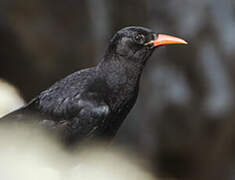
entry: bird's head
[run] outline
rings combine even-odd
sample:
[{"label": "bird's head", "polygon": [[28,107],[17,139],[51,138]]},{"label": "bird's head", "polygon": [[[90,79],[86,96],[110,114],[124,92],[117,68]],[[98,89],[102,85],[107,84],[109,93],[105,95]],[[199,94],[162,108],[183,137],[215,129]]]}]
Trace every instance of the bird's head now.
[{"label": "bird's head", "polygon": [[107,50],[106,55],[114,55],[122,57],[131,61],[135,61],[139,62],[140,61],[144,63],[152,53],[156,47],[169,44],[187,44],[187,42],[182,39],[173,36],[162,34],[158,34],[147,28],[135,26],[131,26],[122,29],[117,32],[113,37],[110,42],[109,46]]}]

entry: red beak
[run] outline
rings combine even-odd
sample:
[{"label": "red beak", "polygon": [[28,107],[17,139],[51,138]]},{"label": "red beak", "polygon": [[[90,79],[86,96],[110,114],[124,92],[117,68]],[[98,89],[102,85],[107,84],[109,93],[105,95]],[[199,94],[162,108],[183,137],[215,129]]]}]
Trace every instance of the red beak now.
[{"label": "red beak", "polygon": [[162,45],[173,44],[189,44],[184,40],[183,39],[168,35],[162,34],[158,34],[157,38],[153,41],[154,47]]}]

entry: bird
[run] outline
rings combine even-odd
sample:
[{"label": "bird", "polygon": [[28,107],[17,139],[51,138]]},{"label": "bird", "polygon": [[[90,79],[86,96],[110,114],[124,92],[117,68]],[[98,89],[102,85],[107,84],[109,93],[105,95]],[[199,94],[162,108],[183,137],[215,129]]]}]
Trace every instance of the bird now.
[{"label": "bird", "polygon": [[185,40],[170,35],[157,33],[148,28],[139,26],[130,26],[121,29],[114,34],[109,43],[106,49],[103,57],[96,66],[77,71],[56,82],[50,87],[42,92],[28,103],[24,106],[4,116],[0,121],[6,121],[21,122],[28,117],[38,124],[53,132],[57,132],[61,138],[66,144],[70,145],[78,143],[86,139],[91,140],[98,138],[99,139],[111,140],[115,135],[126,117],[134,105],[138,95],[140,78],[147,61],[157,47],[170,44],[188,44]]}]

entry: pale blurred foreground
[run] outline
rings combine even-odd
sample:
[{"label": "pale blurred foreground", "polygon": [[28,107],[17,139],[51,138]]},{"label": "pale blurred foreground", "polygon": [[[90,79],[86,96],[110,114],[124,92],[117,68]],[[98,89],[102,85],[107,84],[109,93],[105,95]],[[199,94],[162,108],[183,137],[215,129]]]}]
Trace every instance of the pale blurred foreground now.
[{"label": "pale blurred foreground", "polygon": [[1,124],[0,129],[0,180],[79,180],[77,179],[85,180],[112,180],[151,180],[156,179],[149,172],[145,170],[146,164],[140,161],[138,156],[138,162],[135,154],[113,147],[109,147],[96,144],[95,146],[89,147],[80,146],[74,151],[67,151],[52,137],[47,136],[44,132],[37,129],[33,126],[29,125],[24,126],[11,124],[10,126]]},{"label": "pale blurred foreground", "polygon": [[8,83],[3,80],[0,79],[0,117],[24,105],[24,100],[21,98],[17,89]]}]

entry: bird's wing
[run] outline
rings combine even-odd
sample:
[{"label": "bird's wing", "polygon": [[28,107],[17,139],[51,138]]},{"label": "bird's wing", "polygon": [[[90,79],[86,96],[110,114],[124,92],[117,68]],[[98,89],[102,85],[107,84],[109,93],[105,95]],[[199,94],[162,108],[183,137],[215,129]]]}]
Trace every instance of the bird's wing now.
[{"label": "bird's wing", "polygon": [[26,109],[24,108],[26,107],[22,107],[14,111],[7,114],[0,118],[0,122],[12,122],[28,120],[31,116],[30,112]]},{"label": "bird's wing", "polygon": [[[104,101],[104,97],[97,93],[86,92],[70,99],[62,101],[64,102],[56,105],[50,108],[46,105],[44,110],[42,106],[38,106],[39,99],[37,98],[28,105],[3,117],[0,121],[7,120],[6,122],[9,122],[9,119],[14,122],[19,121],[25,121],[29,116],[31,122],[38,122],[42,126],[54,131],[58,132],[68,141],[79,140],[88,137],[92,137],[96,135],[99,131],[99,129],[103,129],[106,124],[105,121],[110,113],[110,107]],[[40,104],[43,105],[43,102]]]},{"label": "bird's wing", "polygon": [[[56,129],[61,131],[65,134],[76,136],[82,136],[80,137],[88,136],[92,136],[96,134],[97,130],[105,126],[105,121],[110,113],[110,108],[108,104],[103,100],[105,99],[101,94],[93,92],[85,92],[87,93],[82,93],[72,97],[64,99],[59,105],[59,102],[55,108],[54,104],[50,109],[46,104],[45,106],[46,108],[41,107],[39,111],[44,111],[44,114],[51,114],[45,120],[45,118],[39,123],[51,129]],[[40,104],[43,105],[43,103]]]}]

